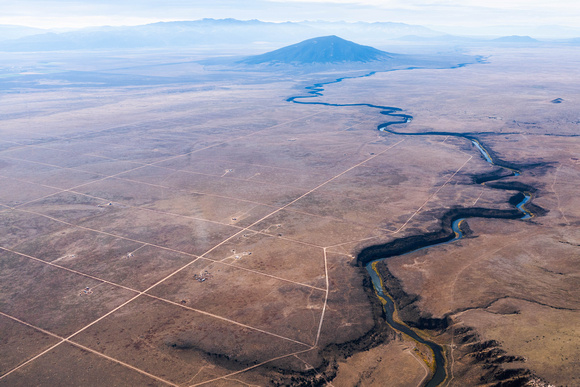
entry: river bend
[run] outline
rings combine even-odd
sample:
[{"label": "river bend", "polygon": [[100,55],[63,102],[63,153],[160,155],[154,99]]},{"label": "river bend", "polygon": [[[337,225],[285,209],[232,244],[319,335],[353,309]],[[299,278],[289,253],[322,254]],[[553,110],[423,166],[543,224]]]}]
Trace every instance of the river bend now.
[{"label": "river bend", "polygon": [[[535,215],[524,206],[532,199],[532,188],[524,185],[505,183],[503,184],[489,185],[490,188],[508,190],[518,192],[509,199],[514,210],[503,210],[474,207],[468,208],[457,208],[447,211],[442,218],[442,230],[435,232],[400,238],[385,244],[366,247],[357,256],[358,263],[365,266],[373,284],[377,296],[382,302],[387,323],[394,329],[427,346],[432,350],[434,358],[434,371],[432,377],[426,383],[427,387],[440,386],[447,378],[445,354],[442,347],[436,343],[423,338],[407,325],[394,319],[396,308],[394,300],[388,293],[376,268],[377,262],[441,244],[453,242],[462,238],[461,224],[465,219],[475,217],[513,219],[529,219]],[[460,137],[470,141],[485,161],[504,170],[504,174],[496,174],[481,178],[481,180],[474,179],[474,183],[486,184],[510,176],[518,176],[522,173],[514,164],[495,158],[494,153],[484,146],[475,133],[460,133],[440,131],[432,131],[420,133],[405,133],[392,130],[391,126],[404,124],[412,121],[413,117],[403,112],[401,108],[364,103],[337,104],[315,101],[313,99],[323,96],[324,86],[345,80],[373,76],[376,71],[359,76],[345,77],[305,87],[308,95],[290,97],[286,101],[298,104],[321,105],[332,107],[367,107],[379,110],[382,115],[388,116],[391,120],[378,124],[377,130],[399,136],[447,136]],[[404,70],[413,70],[413,66]]]}]

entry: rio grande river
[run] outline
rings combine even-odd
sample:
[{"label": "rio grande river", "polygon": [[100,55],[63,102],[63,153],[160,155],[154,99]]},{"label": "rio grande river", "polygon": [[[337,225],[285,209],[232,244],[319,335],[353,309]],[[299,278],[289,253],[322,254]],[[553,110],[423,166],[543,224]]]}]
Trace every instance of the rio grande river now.
[{"label": "rio grande river", "polygon": [[[369,246],[361,251],[357,257],[359,264],[364,265],[372,280],[376,295],[382,301],[387,323],[394,329],[427,346],[432,350],[434,359],[434,371],[426,386],[433,387],[441,385],[447,379],[446,360],[442,347],[436,343],[423,338],[407,325],[400,321],[395,321],[396,309],[395,302],[386,289],[376,267],[377,263],[393,257],[411,253],[418,250],[458,240],[463,237],[460,227],[464,219],[476,217],[514,219],[527,219],[535,216],[523,206],[532,199],[532,194],[521,186],[507,183],[493,188],[519,192],[510,199],[510,203],[514,206],[514,210],[505,210],[481,208],[461,208],[450,210],[442,217],[443,224],[448,223],[441,231],[433,233],[402,238],[382,245]],[[474,147],[478,150],[485,161],[502,169],[508,173],[486,178],[484,184],[510,176],[520,176],[520,171],[507,163],[500,160],[494,160],[492,154],[473,133],[438,132],[402,133],[389,129],[393,125],[401,125],[412,121],[413,117],[403,113],[400,108],[376,105],[367,103],[335,104],[310,100],[323,96],[324,85],[342,82],[347,79],[366,77],[373,75],[377,72],[371,72],[365,75],[339,78],[329,82],[319,83],[306,87],[307,95],[290,97],[286,101],[299,104],[311,104],[335,107],[349,107],[358,106],[378,109],[382,115],[388,116],[392,119],[377,126],[378,130],[399,136],[446,136],[461,137],[472,143]]]}]

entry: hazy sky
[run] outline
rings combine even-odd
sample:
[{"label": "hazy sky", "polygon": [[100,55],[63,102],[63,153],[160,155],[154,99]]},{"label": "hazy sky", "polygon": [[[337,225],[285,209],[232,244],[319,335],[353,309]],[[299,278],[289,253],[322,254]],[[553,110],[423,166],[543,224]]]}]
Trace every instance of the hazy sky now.
[{"label": "hazy sky", "polygon": [[159,21],[194,20],[205,18],[218,18],[257,19],[266,21],[337,20],[354,21],[387,21],[426,25],[472,26],[505,25],[555,25],[580,26],[580,0],[363,0],[0,0],[0,24],[17,24],[44,28],[93,26],[100,25],[135,25]]}]

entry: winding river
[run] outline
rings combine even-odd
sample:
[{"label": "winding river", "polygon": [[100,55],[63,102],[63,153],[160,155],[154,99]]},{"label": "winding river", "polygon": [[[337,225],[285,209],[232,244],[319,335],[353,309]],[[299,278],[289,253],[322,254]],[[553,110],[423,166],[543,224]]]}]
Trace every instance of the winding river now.
[{"label": "winding river", "polygon": [[[524,206],[531,200],[533,188],[521,184],[503,183],[487,186],[496,189],[508,190],[517,192],[509,201],[513,206],[514,210],[503,210],[474,207],[470,208],[457,208],[447,211],[441,219],[442,227],[440,231],[401,238],[385,244],[370,246],[362,250],[357,257],[358,264],[365,266],[372,280],[376,295],[382,302],[386,321],[392,328],[429,347],[433,353],[434,362],[433,376],[425,383],[427,387],[440,386],[447,378],[445,353],[441,346],[422,337],[407,325],[397,320],[395,302],[386,290],[376,267],[378,262],[438,245],[453,242],[462,238],[461,224],[465,219],[474,217],[516,219],[528,219],[535,215]],[[474,182],[484,184],[502,179],[508,176],[519,176],[521,172],[517,167],[494,156],[494,153],[487,149],[476,136],[483,133],[459,133],[434,131],[418,133],[407,133],[397,132],[389,127],[412,122],[413,117],[402,112],[400,108],[376,105],[367,103],[337,104],[308,100],[323,96],[324,86],[341,82],[346,79],[362,78],[374,75],[376,71],[358,76],[344,77],[306,87],[308,95],[290,97],[286,100],[291,103],[343,107],[351,107],[360,106],[378,109],[382,115],[389,116],[391,120],[378,125],[377,130],[400,136],[446,136],[461,137],[472,143],[486,161],[506,172],[483,177],[479,180],[474,178]],[[415,67],[409,67],[403,70],[417,69]],[[454,67],[464,67],[463,63]],[[397,71],[396,69],[381,72]]]}]

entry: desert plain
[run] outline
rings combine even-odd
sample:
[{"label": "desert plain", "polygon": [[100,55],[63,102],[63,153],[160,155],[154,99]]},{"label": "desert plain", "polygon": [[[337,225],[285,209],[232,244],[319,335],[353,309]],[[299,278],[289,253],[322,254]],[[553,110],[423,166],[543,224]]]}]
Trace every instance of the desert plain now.
[{"label": "desert plain", "polygon": [[528,220],[467,218],[470,232],[461,240],[381,261],[387,291],[392,287],[399,319],[445,349],[446,386],[485,385],[541,385],[572,386],[580,384],[580,198],[580,55],[574,47],[547,44],[540,46],[474,46],[466,54],[484,56],[484,61],[457,68],[405,69],[327,69],[312,73],[291,69],[219,69],[196,62],[214,54],[206,51],[9,54],[0,59],[0,229],[0,386],[100,385],[249,386],[259,385],[416,386],[426,384],[434,367],[429,349],[388,326],[365,269],[357,264],[357,254],[365,247],[438,230],[443,212],[456,207],[512,208],[508,201],[513,192],[475,183],[474,177],[497,171],[466,138],[440,135],[407,136],[378,131],[376,126],[391,119],[371,107],[294,104],[286,99],[306,94],[305,87],[349,75],[353,78],[324,86],[323,96],[308,100],[337,104],[365,103],[400,108],[414,120],[392,128],[404,133],[442,132],[473,133],[497,158],[521,166],[521,174],[500,179],[536,188],[531,203],[541,210]]}]

